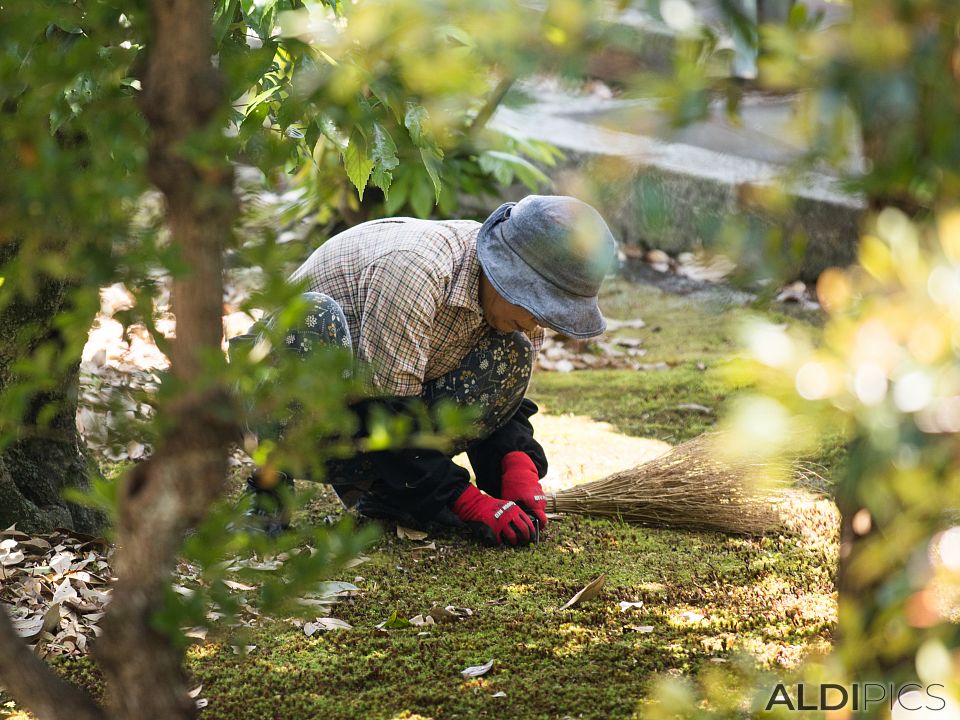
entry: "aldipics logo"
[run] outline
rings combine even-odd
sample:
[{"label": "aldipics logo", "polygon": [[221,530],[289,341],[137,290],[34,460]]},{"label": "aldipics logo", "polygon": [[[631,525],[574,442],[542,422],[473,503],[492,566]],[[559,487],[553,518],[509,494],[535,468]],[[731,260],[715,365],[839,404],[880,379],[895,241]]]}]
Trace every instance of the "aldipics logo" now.
[{"label": "aldipics logo", "polygon": [[822,711],[846,709],[858,712],[867,712],[884,704],[892,710],[896,707],[899,714],[905,711],[940,711],[947,707],[943,684],[922,685],[918,683],[906,683],[902,685],[891,683],[863,682],[846,686],[834,683],[812,684],[800,683],[794,686],[778,683],[773,690],[765,708],[768,711],[778,707],[793,711]]}]

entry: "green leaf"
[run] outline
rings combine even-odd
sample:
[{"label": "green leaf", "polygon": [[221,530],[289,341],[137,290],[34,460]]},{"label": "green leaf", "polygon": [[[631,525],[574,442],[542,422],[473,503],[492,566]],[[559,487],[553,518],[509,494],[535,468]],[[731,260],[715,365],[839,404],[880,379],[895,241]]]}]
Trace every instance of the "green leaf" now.
[{"label": "green leaf", "polygon": [[430,216],[435,202],[435,193],[430,179],[426,174],[418,172],[412,180],[412,184],[410,196],[410,203],[414,212],[417,217],[426,218]]},{"label": "green leaf", "polygon": [[441,183],[440,175],[442,154],[438,149],[432,148],[421,148],[420,152],[423,164],[433,185],[436,203],[440,201]]},{"label": "green leaf", "polygon": [[341,153],[344,153],[348,143],[347,140],[330,117],[326,115],[321,115],[316,121],[316,125],[321,133],[336,146]]},{"label": "green leaf", "polygon": [[248,104],[247,115],[260,104],[264,102],[282,90],[282,85],[274,85],[255,96]]},{"label": "green leaf", "polygon": [[356,127],[351,134],[348,145],[344,153],[344,165],[349,179],[358,190],[359,197],[362,201],[364,190],[370,177],[374,164],[368,153],[366,137]]},{"label": "green leaf", "polygon": [[399,165],[396,146],[388,131],[379,124],[374,124],[374,139],[372,153],[372,159],[375,164],[372,179],[374,185],[382,189],[386,195],[393,180],[391,171]]},{"label": "green leaf", "polygon": [[390,188],[390,192],[385,201],[385,212],[389,215],[395,215],[407,202],[410,195],[411,185],[414,173],[407,169],[401,168],[401,172]]},{"label": "green leaf", "polygon": [[239,4],[239,0],[218,0],[214,13],[213,28],[214,45],[218,49],[234,18]]},{"label": "green leaf", "polygon": [[246,115],[239,128],[239,140],[244,147],[262,128],[263,123],[267,116],[269,111],[269,105],[266,103],[262,103],[255,107]]},{"label": "green leaf", "polygon": [[398,615],[398,610],[394,610],[390,617],[385,621],[377,626],[379,629],[400,629],[412,627],[412,625],[409,620]]},{"label": "green leaf", "polygon": [[501,185],[510,185],[515,175],[529,190],[536,190],[551,183],[550,178],[528,160],[519,156],[499,151],[485,151],[480,155],[479,160],[480,167],[485,171],[493,175]]},{"label": "green leaf", "polygon": [[407,129],[411,139],[414,144],[419,147],[423,147],[427,142],[423,125],[428,118],[427,110],[423,106],[413,103],[408,103],[407,110],[404,119],[404,124]]}]

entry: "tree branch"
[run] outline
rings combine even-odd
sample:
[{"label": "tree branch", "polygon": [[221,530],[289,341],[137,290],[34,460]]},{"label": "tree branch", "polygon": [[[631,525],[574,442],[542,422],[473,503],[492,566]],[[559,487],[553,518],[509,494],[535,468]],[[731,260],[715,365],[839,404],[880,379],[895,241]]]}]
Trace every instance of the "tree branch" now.
[{"label": "tree branch", "polygon": [[64,680],[52,670],[29,649],[15,631],[5,610],[0,609],[0,683],[19,705],[31,712],[40,720],[106,720],[105,714],[89,694]]},{"label": "tree branch", "polygon": [[515,78],[507,76],[501,79],[469,127],[468,134],[471,137],[475,137],[487,124],[515,82]]}]

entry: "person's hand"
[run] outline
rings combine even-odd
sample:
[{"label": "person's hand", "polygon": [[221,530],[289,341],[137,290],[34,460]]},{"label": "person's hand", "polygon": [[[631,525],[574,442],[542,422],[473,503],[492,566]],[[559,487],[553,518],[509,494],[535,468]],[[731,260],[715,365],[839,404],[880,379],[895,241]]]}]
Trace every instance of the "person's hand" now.
[{"label": "person's hand", "polygon": [[485,494],[473,485],[469,485],[453,504],[451,508],[455,515],[472,529],[486,545],[508,544],[517,546],[528,545],[536,535],[532,520],[513,502],[500,500]]},{"label": "person's hand", "polygon": [[500,497],[505,500],[510,500],[515,502],[527,513],[536,517],[541,529],[545,528],[548,521],[546,516],[547,498],[541,485],[537,469],[533,461],[526,453],[519,451],[513,451],[504,456],[501,466],[502,470],[502,487]]}]

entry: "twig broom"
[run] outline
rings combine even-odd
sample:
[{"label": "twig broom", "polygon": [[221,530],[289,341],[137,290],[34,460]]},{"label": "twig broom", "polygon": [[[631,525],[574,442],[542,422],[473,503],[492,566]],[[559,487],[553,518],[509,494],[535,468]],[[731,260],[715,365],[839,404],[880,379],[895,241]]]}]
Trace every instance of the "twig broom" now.
[{"label": "twig broom", "polygon": [[756,535],[779,528],[782,524],[777,508],[778,495],[769,488],[758,487],[753,480],[760,473],[782,471],[783,467],[768,463],[718,459],[716,443],[723,433],[707,433],[679,445],[663,455],[648,462],[592,482],[555,493],[548,500],[548,510],[554,512],[616,518],[629,522],[654,526],[717,531],[738,534]]}]

